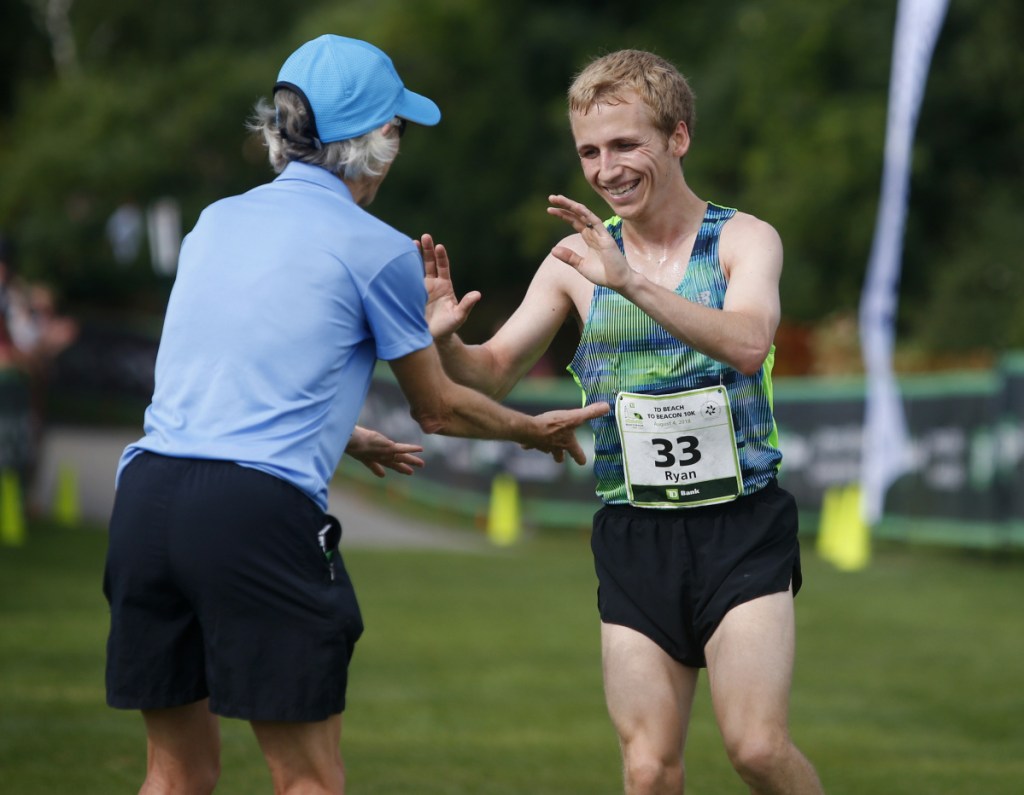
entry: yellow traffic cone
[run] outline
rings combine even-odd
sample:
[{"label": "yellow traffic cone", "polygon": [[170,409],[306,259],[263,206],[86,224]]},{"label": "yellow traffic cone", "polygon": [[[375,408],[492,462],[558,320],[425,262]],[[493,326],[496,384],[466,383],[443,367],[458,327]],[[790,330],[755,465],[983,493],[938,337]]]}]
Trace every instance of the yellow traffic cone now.
[{"label": "yellow traffic cone", "polygon": [[65,526],[74,526],[80,523],[81,517],[77,472],[72,466],[62,465],[58,471],[53,511],[54,519]]},{"label": "yellow traffic cone", "polygon": [[0,543],[10,546],[23,546],[26,537],[25,522],[19,474],[11,469],[4,469],[0,475]]},{"label": "yellow traffic cone", "polygon": [[870,557],[870,530],[863,517],[863,512],[860,485],[852,484],[842,489],[839,528],[836,536],[831,559],[836,567],[844,571],[858,571],[867,567]]},{"label": "yellow traffic cone", "polygon": [[836,543],[835,543],[841,511],[842,487],[833,486],[826,489],[823,495],[816,546],[819,556],[826,561],[833,562]]},{"label": "yellow traffic cone", "polygon": [[493,543],[499,546],[508,546],[517,542],[521,535],[521,522],[519,501],[518,484],[512,476],[507,474],[500,474],[493,478],[487,526],[488,536]]}]

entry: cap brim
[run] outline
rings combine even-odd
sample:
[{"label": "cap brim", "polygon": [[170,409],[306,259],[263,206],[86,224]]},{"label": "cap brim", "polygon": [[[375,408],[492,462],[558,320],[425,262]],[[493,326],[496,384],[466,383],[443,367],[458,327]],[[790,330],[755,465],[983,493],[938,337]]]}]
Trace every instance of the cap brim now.
[{"label": "cap brim", "polygon": [[434,126],[440,121],[441,113],[437,105],[431,99],[404,88],[394,115],[412,122],[427,126]]}]

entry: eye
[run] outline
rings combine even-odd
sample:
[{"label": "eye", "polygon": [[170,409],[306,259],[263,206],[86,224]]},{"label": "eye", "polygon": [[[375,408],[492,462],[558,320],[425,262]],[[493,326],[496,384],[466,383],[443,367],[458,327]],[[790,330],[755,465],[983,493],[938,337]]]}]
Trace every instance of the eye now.
[{"label": "eye", "polygon": [[578,150],[578,154],[581,159],[591,159],[597,156],[597,150],[594,148],[588,148],[590,147]]}]

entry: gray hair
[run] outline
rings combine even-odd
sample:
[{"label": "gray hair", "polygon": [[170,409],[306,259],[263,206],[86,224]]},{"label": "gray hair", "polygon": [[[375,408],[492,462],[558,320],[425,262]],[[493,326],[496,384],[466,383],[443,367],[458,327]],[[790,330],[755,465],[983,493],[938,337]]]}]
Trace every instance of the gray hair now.
[{"label": "gray hair", "polygon": [[262,135],[271,165],[276,173],[282,172],[290,161],[298,161],[322,167],[350,182],[382,175],[398,154],[399,144],[397,136],[387,136],[379,128],[359,137],[324,144],[319,148],[309,141],[306,131],[308,117],[304,105],[295,93],[286,89],[279,89],[274,96],[274,106],[261,98],[254,107],[253,116],[247,124],[248,130]]}]

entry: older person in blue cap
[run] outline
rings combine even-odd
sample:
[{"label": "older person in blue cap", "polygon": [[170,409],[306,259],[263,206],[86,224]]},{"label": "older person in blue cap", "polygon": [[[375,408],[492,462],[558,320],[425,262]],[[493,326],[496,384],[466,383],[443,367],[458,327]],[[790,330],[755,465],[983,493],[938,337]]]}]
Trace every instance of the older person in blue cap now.
[{"label": "older person in blue cap", "polygon": [[528,416],[506,408],[446,377],[426,323],[423,261],[413,241],[366,212],[397,153],[406,122],[434,126],[441,116],[434,102],[405,88],[386,53],[362,41],[330,35],[306,43],[287,59],[274,86],[274,105],[260,101],[252,127],[264,135],[276,180],[207,207],[183,244],[158,355],[154,396],[145,416],[144,437],[126,448],[119,467],[104,586],[111,610],[107,665],[107,700],[112,707],[142,710],[147,733],[149,762],[142,793],[211,792],[219,776],[219,715],[250,720],[278,793],[344,793],[340,739],[349,661],[364,626],[338,546],[341,525],[327,513],[327,486],[344,451],[382,475],[386,466],[409,475],[422,448],[396,443],[356,424],[377,359],[388,361],[424,432],[508,440],[584,463],[574,428],[607,410],[607,405]]}]

